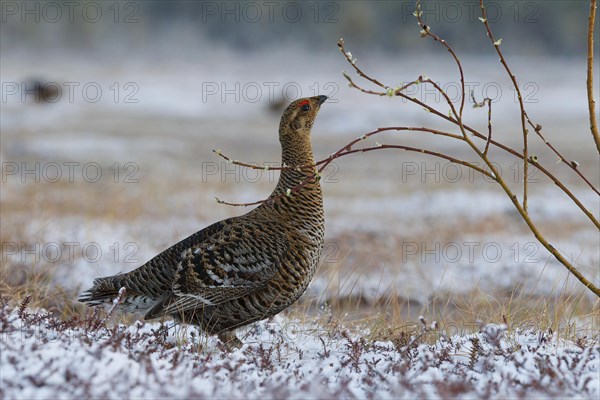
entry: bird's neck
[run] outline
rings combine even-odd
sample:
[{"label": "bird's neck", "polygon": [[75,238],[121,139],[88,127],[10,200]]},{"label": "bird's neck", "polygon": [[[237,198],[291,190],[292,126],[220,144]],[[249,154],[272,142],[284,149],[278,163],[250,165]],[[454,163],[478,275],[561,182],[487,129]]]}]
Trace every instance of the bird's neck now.
[{"label": "bird's neck", "polygon": [[265,209],[274,211],[285,216],[288,221],[295,221],[302,225],[308,221],[301,221],[305,213],[298,211],[310,209],[317,215],[322,214],[322,194],[319,180],[315,178],[316,169],[313,165],[314,160],[309,136],[305,138],[296,138],[289,140],[282,140],[282,163],[287,167],[282,170],[276,187],[265,204]]},{"label": "bird's neck", "polygon": [[287,140],[282,143],[282,164],[292,167],[309,166],[314,164],[314,160],[310,138],[303,139],[302,137],[294,140],[290,139]]},{"label": "bird's neck", "polygon": [[264,204],[264,210],[270,213],[276,213],[289,224],[305,235],[307,240],[312,241],[316,244],[322,243],[324,222],[322,193],[319,179],[316,176],[317,169],[314,165],[314,159],[310,142],[290,146],[282,145],[282,160],[288,168],[284,168],[281,172],[277,186],[270,197],[270,201]]},{"label": "bird's neck", "polygon": [[298,138],[282,141],[282,164],[286,167],[281,172],[280,178],[276,190],[279,193],[285,193],[289,188],[292,192],[296,192],[305,187],[312,188],[316,185],[319,186],[319,182],[313,180],[316,172],[316,167],[314,167],[314,160],[310,138],[308,135],[306,138]]},{"label": "bird's neck", "polygon": [[269,200],[256,209],[259,213],[264,212],[277,215],[306,236],[307,240],[322,244],[324,227],[323,199],[319,180],[314,176],[317,170],[314,163],[310,138],[304,142],[293,143],[282,141],[282,161],[289,168],[284,168],[281,172],[278,183]]}]

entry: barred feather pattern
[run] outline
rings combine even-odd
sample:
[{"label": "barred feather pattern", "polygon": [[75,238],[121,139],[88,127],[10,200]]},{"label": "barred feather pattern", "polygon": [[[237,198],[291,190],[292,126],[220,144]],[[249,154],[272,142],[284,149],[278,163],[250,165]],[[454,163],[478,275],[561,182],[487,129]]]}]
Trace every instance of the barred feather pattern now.
[{"label": "barred feather pattern", "polygon": [[[269,200],[244,215],[220,221],[190,236],[161,253],[137,269],[128,273],[96,279],[92,288],[81,294],[79,301],[92,305],[107,303],[116,297],[120,288],[125,286],[127,294],[119,306],[125,312],[144,312],[146,319],[170,316],[179,321],[198,325],[209,334],[218,334],[221,339],[232,339],[239,342],[233,333],[236,328],[275,315],[288,307],[303,294],[316,271],[324,242],[324,220],[322,192],[314,168],[291,168],[282,170],[278,183]],[[317,96],[293,101],[283,113],[279,129],[283,165],[296,167],[314,164],[310,135],[313,123],[326,96]]]}]

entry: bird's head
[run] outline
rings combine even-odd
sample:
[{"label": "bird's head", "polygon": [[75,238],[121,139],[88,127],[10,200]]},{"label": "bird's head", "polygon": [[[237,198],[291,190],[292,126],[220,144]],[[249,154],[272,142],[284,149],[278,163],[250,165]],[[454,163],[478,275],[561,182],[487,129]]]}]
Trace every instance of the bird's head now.
[{"label": "bird's head", "polygon": [[306,138],[310,136],[310,132],[321,105],[327,100],[327,96],[322,95],[318,96],[297,99],[290,104],[283,113],[280,124],[280,133],[281,139],[293,139]]}]

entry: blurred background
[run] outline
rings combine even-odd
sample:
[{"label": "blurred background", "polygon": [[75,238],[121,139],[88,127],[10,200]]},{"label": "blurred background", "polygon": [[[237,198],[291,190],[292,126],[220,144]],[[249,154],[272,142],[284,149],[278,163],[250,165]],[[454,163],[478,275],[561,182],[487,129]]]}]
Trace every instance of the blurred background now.
[{"label": "blurred background", "polygon": [[[439,83],[455,101],[459,100],[457,67],[440,44],[420,37],[411,1],[86,1],[72,2],[2,1],[0,36],[2,190],[0,194],[3,291],[17,293],[38,279],[50,288],[63,287],[71,296],[100,276],[131,270],[171,245],[213,222],[248,210],[216,204],[214,197],[235,202],[250,202],[268,197],[278,174],[243,169],[225,163],[211,151],[216,148],[235,159],[259,164],[279,161],[278,120],[285,105],[294,98],[324,94],[329,96],[312,131],[315,157],[324,158],[358,136],[382,126],[424,126],[457,131],[422,109],[398,98],[368,96],[348,87],[341,71],[347,71],[367,88],[377,89],[358,78],[336,46],[341,36],[362,70],[393,88],[424,74]],[[324,174],[327,238],[322,267],[304,299],[320,306],[336,303],[359,314],[374,307],[404,319],[439,310],[462,319],[475,304],[504,304],[521,292],[524,304],[547,305],[543,299],[573,296],[585,311],[597,310],[594,300],[536,241],[498,186],[465,168],[419,154],[386,150],[339,159]],[[487,1],[488,18],[522,90],[529,116],[544,127],[545,135],[598,187],[598,159],[589,130],[585,85],[588,1]],[[494,138],[521,150],[520,116],[515,91],[483,29],[477,1],[427,1],[422,4],[424,22],[451,44],[463,62],[467,87],[479,102],[486,96],[493,100]],[[530,211],[544,234],[596,284],[600,284],[598,230],[539,172],[531,178]],[[600,207],[597,196],[532,134],[530,151],[567,184],[597,218]],[[373,140],[429,148],[483,164],[465,145],[427,134],[387,133]],[[522,185],[522,165],[502,152],[492,150],[492,157],[517,193]],[[409,94],[447,113],[448,107],[433,89],[421,86]],[[487,110],[473,109],[468,98],[464,116],[470,125],[487,133]]]}]

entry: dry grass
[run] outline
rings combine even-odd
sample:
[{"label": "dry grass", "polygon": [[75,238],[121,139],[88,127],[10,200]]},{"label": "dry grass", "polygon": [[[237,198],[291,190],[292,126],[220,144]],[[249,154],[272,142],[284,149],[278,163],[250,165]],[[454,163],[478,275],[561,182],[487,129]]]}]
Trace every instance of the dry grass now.
[{"label": "dry grass", "polygon": [[600,341],[600,300],[593,301],[583,289],[577,294],[560,292],[548,297],[520,291],[516,287],[513,291],[491,293],[475,288],[469,292],[459,294],[444,292],[438,293],[425,304],[416,304],[396,293],[375,298],[367,298],[361,295],[323,298],[303,298],[286,313],[291,317],[309,322],[315,320],[337,329],[340,325],[357,332],[369,332],[368,339],[373,340],[386,340],[402,332],[411,333],[420,331],[421,325],[419,318],[423,317],[426,321],[435,322],[439,328],[428,338],[434,341],[443,334],[452,335],[456,334],[461,335],[477,332],[481,326],[491,323],[505,324],[509,331],[528,329],[555,333],[561,338],[575,341],[583,337],[596,342]]},{"label": "dry grass", "polygon": [[[415,232],[408,231],[390,234],[390,230],[359,230],[337,231],[326,239],[335,248],[326,248],[317,279],[327,284],[316,293],[309,291],[288,313],[296,318],[324,320],[371,331],[371,338],[380,338],[405,327],[419,327],[418,317],[422,315],[429,321],[437,321],[442,330],[476,330],[480,322],[506,322],[510,328],[526,327],[557,332],[568,338],[597,335],[600,305],[581,290],[573,291],[562,281],[557,280],[541,295],[538,286],[546,283],[532,282],[525,288],[521,281],[510,287],[499,287],[494,290],[474,288],[422,290],[430,295],[424,298],[413,295],[422,291],[415,284],[404,280],[407,271],[402,259],[401,244],[405,242],[426,243],[460,241],[463,234],[484,238],[500,234],[518,235],[524,230],[505,214],[493,214],[461,223],[461,233],[454,230],[456,221],[442,218],[435,223],[426,222]],[[204,191],[195,190],[193,175],[183,174],[174,180],[168,180],[167,171],[149,169],[138,184],[126,186],[108,181],[92,184],[82,182],[26,184],[11,181],[3,187],[12,191],[2,199],[2,219],[1,242],[29,245],[50,240],[44,229],[62,218],[75,218],[92,230],[96,220],[110,224],[130,224],[143,232],[149,221],[160,221],[166,214],[184,218],[191,205],[201,203],[205,207],[195,207],[195,219],[208,221],[244,211],[215,205],[209,199],[211,191],[227,193],[233,198],[250,184],[244,183],[210,181],[203,184]],[[45,309],[66,319],[85,312],[82,306],[74,302],[80,288],[55,279],[56,271],[69,267],[58,263],[25,263],[5,258],[0,265],[0,292],[13,305],[19,304],[26,296],[30,296],[30,307]],[[343,170],[338,177],[348,180],[326,186],[326,198],[343,198],[348,195],[348,185],[359,187],[371,178],[367,175],[356,174],[344,177]],[[543,228],[567,239],[580,227],[577,222],[548,219]],[[360,286],[365,278],[380,282],[375,295],[366,296]],[[396,183],[397,191],[380,196],[405,196],[407,189]],[[177,239],[167,236],[158,243],[165,246]],[[178,197],[166,199],[163,193],[176,193],[180,187]],[[268,190],[270,182],[260,182],[258,188]],[[432,197],[444,187],[429,188]],[[334,210],[330,210],[330,221],[340,214]],[[382,272],[390,270],[395,282]],[[136,239],[139,244],[149,238],[143,236]],[[414,275],[425,274],[416,267]]]},{"label": "dry grass", "polygon": [[[280,373],[295,384],[308,397],[356,397],[348,381],[335,381],[328,392],[323,392],[319,378],[294,372],[314,363],[324,370],[338,360],[336,376],[348,375],[363,383],[364,396],[377,397],[390,382],[401,382],[386,393],[426,397],[432,394],[413,378],[429,368],[442,368],[449,365],[451,380],[431,383],[440,397],[487,396],[472,384],[490,371],[499,351],[508,363],[516,362],[511,340],[521,332],[538,332],[532,354],[549,338],[570,340],[584,349],[595,349],[599,341],[600,303],[558,278],[548,287],[545,271],[532,282],[515,280],[508,288],[484,282],[474,286],[419,286],[424,282],[440,282],[452,265],[435,270],[435,280],[417,265],[403,262],[402,244],[406,242],[427,243],[461,241],[474,237],[496,240],[503,235],[519,236],[523,231],[510,215],[499,213],[468,220],[441,215],[415,223],[408,214],[409,223],[402,224],[403,216],[381,216],[377,205],[365,201],[370,226],[361,230],[337,224],[343,217],[352,222],[355,216],[342,206],[350,196],[402,200],[422,188],[432,199],[450,185],[402,184],[380,164],[376,173],[381,185],[373,185],[372,177],[351,163],[340,166],[339,183],[325,185],[325,205],[333,203],[341,207],[327,209],[327,222],[337,228],[329,229],[323,263],[309,291],[274,324],[265,320],[239,333],[249,345],[241,351],[242,360],[230,359],[227,351],[191,326],[153,327],[142,331],[133,316],[94,312],[75,302],[78,292],[95,277],[116,269],[130,270],[155,253],[211,221],[244,212],[213,204],[213,194],[233,199],[248,195],[247,190],[259,199],[273,186],[269,181],[257,184],[213,181],[200,184],[194,168],[176,169],[177,165],[164,170],[149,162],[140,164],[140,183],[128,186],[105,181],[100,183],[23,184],[13,181],[3,186],[0,242],[26,245],[67,240],[87,241],[99,225],[110,237],[112,225],[121,236],[138,243],[146,255],[135,265],[80,264],[21,261],[10,257],[0,263],[0,292],[3,304],[0,319],[3,337],[10,338],[15,308],[21,308],[20,330],[38,332],[50,324],[56,336],[65,334],[84,344],[86,357],[88,346],[97,354],[127,353],[134,364],[146,369],[145,376],[160,382],[162,378],[154,364],[165,360],[171,381],[191,390],[178,397],[209,397],[213,392],[196,393],[190,381],[209,381],[224,371],[245,396],[245,373],[266,377]],[[72,397],[106,397],[114,388],[102,389],[101,382],[107,381],[98,370],[86,377],[69,368],[59,373],[67,381],[57,387],[57,393],[71,393]],[[522,397],[535,393],[553,396],[572,392],[574,386],[547,389],[542,382],[558,372],[539,363],[540,374],[528,383],[512,382],[519,392],[509,392]],[[578,231],[578,222],[547,220],[543,228],[569,243]],[[496,346],[486,327],[490,322],[506,326],[506,345]],[[271,397],[291,397],[286,381],[265,383]],[[42,372],[56,361],[49,360],[39,373],[26,377],[43,388],[53,377]],[[178,385],[160,385],[151,392],[153,396],[177,397],[178,393],[160,390]],[[316,341],[321,348],[315,354],[307,355],[301,341]],[[383,378],[376,362],[378,357],[390,364]],[[462,347],[444,340],[455,335],[464,339]],[[439,347],[425,358],[423,344]],[[8,360],[11,368],[21,368],[18,360]],[[474,185],[451,189],[473,190]],[[179,379],[190,372],[189,382]],[[527,266],[514,265],[515,272]],[[21,393],[15,385],[10,393]],[[376,289],[365,290],[366,282]],[[215,387],[231,387],[218,382]]]},{"label": "dry grass", "polygon": [[[375,298],[368,298],[360,294],[327,297],[325,292],[319,297],[303,296],[300,301],[285,312],[288,317],[304,322],[308,326],[316,324],[330,333],[337,330],[342,326],[354,332],[369,332],[365,337],[368,341],[387,340],[401,334],[413,334],[421,330],[420,315],[427,321],[436,322],[438,329],[433,333],[424,337],[434,341],[442,334],[452,335],[457,334],[462,335],[477,332],[482,325],[490,323],[502,323],[507,325],[508,330],[527,329],[556,333],[562,338],[575,341],[583,337],[595,341],[600,341],[600,331],[598,325],[600,318],[600,302],[591,300],[583,290],[578,294],[562,292],[558,284],[555,294],[548,297],[520,291],[517,285],[512,291],[494,293],[484,292],[476,288],[467,293],[438,293],[425,304],[415,303],[395,292],[381,295]],[[76,302],[77,289],[67,289],[52,279],[55,266],[32,266],[4,263],[0,267],[0,292],[11,307],[16,307],[26,299],[30,309],[43,309],[62,319],[84,318],[87,312],[86,307]],[[115,321],[122,323],[133,323],[134,316],[116,314]]]},{"label": "dry grass", "polygon": [[[162,249],[211,222],[246,211],[215,205],[213,195],[229,200],[255,200],[267,196],[274,182],[221,181],[218,175],[203,183],[201,178],[200,149],[192,146],[189,151],[174,155],[148,153],[139,158],[140,182],[131,186],[104,180],[98,183],[23,183],[14,180],[2,185],[0,242],[28,245],[64,240],[91,241],[104,234],[107,243],[117,240],[134,241],[140,246],[139,264],[66,263],[25,262],[9,257],[0,263],[0,332],[7,341],[16,333],[19,347],[29,331],[39,332],[51,325],[50,337],[69,336],[55,359],[45,353],[46,338],[33,342],[31,352],[6,360],[7,372],[32,364],[41,368],[0,388],[0,398],[15,393],[27,398],[19,385],[51,388],[65,397],[134,397],[122,388],[145,390],[146,397],[299,397],[392,397],[480,397],[507,396],[511,397],[581,395],[587,383],[565,379],[559,368],[546,362],[555,344],[566,338],[581,347],[583,354],[559,355],[560,362],[581,365],[592,361],[599,342],[600,303],[562,278],[546,278],[555,266],[548,265],[539,275],[521,279],[529,265],[515,264],[508,269],[514,279],[508,286],[496,285],[489,273],[477,284],[459,281],[449,287],[439,284],[456,264],[424,269],[421,264],[403,262],[402,244],[408,242],[431,244],[451,241],[521,239],[525,231],[511,214],[501,210],[473,218],[467,218],[480,204],[458,204],[447,214],[422,203],[428,214],[421,218],[403,210],[416,200],[434,200],[441,193],[475,194],[491,186],[479,183],[457,184],[410,181],[405,184],[398,179],[397,156],[390,153],[353,162],[339,162],[338,183],[324,183],[327,235],[323,262],[308,292],[277,321],[262,321],[239,332],[248,346],[232,355],[214,339],[198,333],[196,327],[136,323],[134,316],[94,312],[75,302],[77,295],[95,277],[133,269]],[[495,361],[520,366],[517,338],[521,332],[528,332],[533,339],[523,350],[536,364],[530,380],[510,379],[503,390],[492,384],[481,391],[476,381],[493,380]],[[203,138],[204,148],[207,142],[249,162],[267,159],[278,150],[271,137],[257,131],[256,141],[273,144],[266,153],[262,147],[248,149],[236,142],[237,130],[227,138]],[[544,230],[563,243],[576,243],[590,253],[578,221],[550,216],[540,223]],[[72,352],[74,342],[84,345],[74,358],[86,360],[79,368],[57,366],[65,348]],[[424,383],[418,379],[432,368],[444,372],[444,378]],[[501,347],[489,323],[507,327]],[[340,142],[334,138],[319,149],[335,149]],[[393,215],[378,206],[379,200],[398,212]],[[209,391],[197,391],[197,384],[212,382]],[[120,368],[109,360],[125,355]],[[131,124],[132,136],[147,137]],[[185,133],[192,137],[198,127],[191,125]],[[118,375],[106,377],[105,364]],[[549,379],[558,382],[556,387],[544,385]],[[22,318],[15,318],[15,308],[21,308]],[[247,376],[259,376],[256,382],[248,383]],[[273,129],[261,126],[255,129],[268,132]],[[321,373],[331,371],[329,381]],[[472,273],[484,272],[484,265]]]}]

